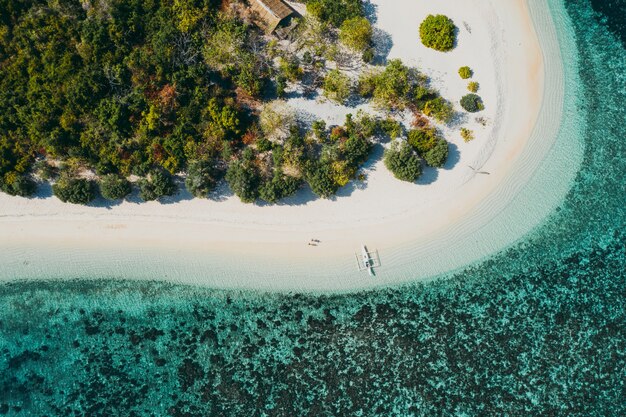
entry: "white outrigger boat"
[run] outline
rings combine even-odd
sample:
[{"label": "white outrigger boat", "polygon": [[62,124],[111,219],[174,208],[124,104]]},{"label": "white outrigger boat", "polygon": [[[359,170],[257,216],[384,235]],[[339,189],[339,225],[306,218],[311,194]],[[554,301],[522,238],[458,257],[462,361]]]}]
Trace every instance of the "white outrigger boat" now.
[{"label": "white outrigger boat", "polygon": [[367,270],[370,276],[375,276],[374,268],[381,267],[380,258],[377,250],[373,252],[368,251],[367,247],[364,245],[362,245],[361,252],[361,256],[355,253],[357,265],[359,271],[363,271]]}]

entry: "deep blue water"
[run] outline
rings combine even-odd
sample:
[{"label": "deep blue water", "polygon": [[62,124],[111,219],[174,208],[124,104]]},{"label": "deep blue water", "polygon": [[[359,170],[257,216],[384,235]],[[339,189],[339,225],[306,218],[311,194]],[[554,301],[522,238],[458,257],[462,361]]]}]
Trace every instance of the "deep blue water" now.
[{"label": "deep blue water", "polygon": [[94,281],[10,283],[0,287],[0,415],[49,416],[579,416],[626,416],[626,145],[623,125],[626,120],[626,51],[618,36],[624,25],[623,2],[594,2],[595,11],[589,0],[567,0],[566,5],[576,32],[584,94],[580,101],[580,117],[585,117],[585,158],[572,190],[548,222],[514,247],[447,280],[380,291],[338,296],[260,295],[142,282]]}]

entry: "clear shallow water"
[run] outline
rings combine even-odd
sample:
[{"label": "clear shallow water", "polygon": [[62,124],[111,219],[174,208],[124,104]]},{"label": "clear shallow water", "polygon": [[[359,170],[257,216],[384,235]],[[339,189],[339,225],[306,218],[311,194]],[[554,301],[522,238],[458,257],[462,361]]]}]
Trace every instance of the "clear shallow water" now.
[{"label": "clear shallow water", "polygon": [[585,120],[583,165],[568,196],[546,223],[512,248],[445,281],[353,295],[317,297],[220,292],[161,283],[96,281],[13,283],[0,287],[0,414],[38,416],[104,415],[241,416],[366,416],[495,415],[614,416],[626,414],[626,231],[625,189],[626,158],[623,125],[626,118],[625,48],[586,0],[573,0],[566,3],[577,37],[582,95],[577,105]]}]

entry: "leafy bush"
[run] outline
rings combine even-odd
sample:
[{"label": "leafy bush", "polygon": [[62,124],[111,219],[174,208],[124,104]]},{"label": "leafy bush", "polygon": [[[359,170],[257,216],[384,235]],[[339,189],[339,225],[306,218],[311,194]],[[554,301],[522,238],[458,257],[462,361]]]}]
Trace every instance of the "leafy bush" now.
[{"label": "leafy bush", "polygon": [[280,200],[296,193],[301,184],[301,179],[286,175],[279,170],[276,170],[271,180],[265,182],[259,189],[259,197],[263,200],[270,203],[274,203]]},{"label": "leafy bush", "polygon": [[62,175],[60,178],[52,187],[54,195],[62,201],[74,204],[87,204],[95,199],[96,195],[96,183],[93,181],[81,178],[74,178],[67,175]]},{"label": "leafy bush", "polygon": [[369,21],[363,17],[356,17],[345,20],[341,25],[339,37],[342,43],[343,43],[352,50],[363,53],[370,45],[372,40],[372,27]]},{"label": "leafy bush", "polygon": [[244,155],[243,159],[231,163],[226,173],[226,179],[231,189],[240,199],[243,203],[253,203],[259,196],[260,176],[252,155]]},{"label": "leafy bush", "polygon": [[397,138],[401,136],[403,132],[403,128],[401,123],[392,118],[385,118],[387,119],[380,120],[379,123],[380,128],[384,134],[388,136],[392,139]]},{"label": "leafy bush", "polygon": [[311,0],[307,2],[307,11],[321,21],[329,23],[336,27],[341,26],[344,21],[351,18],[363,16],[363,4],[362,0]]},{"label": "leafy bush", "polygon": [[473,140],[474,139],[474,135],[472,131],[466,128],[462,128],[460,134],[461,132],[461,137],[463,138],[464,142],[469,142]]},{"label": "leafy bush", "polygon": [[459,75],[462,79],[467,79],[472,77],[473,73],[473,72],[470,67],[466,66],[462,66],[464,67],[460,67],[458,71]]},{"label": "leafy bush", "polygon": [[428,128],[424,129],[417,129],[409,131],[407,141],[425,161],[429,166],[436,167],[440,167],[444,165],[448,155],[448,144],[434,128]]},{"label": "leafy bush", "polygon": [[391,148],[385,151],[384,156],[384,161],[385,165],[394,175],[397,178],[404,181],[413,182],[417,180],[421,174],[422,170],[420,160],[410,145],[405,141],[398,143],[398,140],[391,143]]},{"label": "leafy bush", "polygon": [[313,163],[309,168],[307,172],[306,179],[307,182],[315,194],[323,198],[328,198],[336,193],[340,186],[333,180],[333,173],[329,164],[319,163]]},{"label": "leafy bush", "polygon": [[338,70],[330,70],[326,77],[325,76],[323,87],[323,94],[329,99],[341,104],[345,102],[350,95],[351,91],[351,82],[349,77]]},{"label": "leafy bush", "polygon": [[389,61],[383,72],[373,72],[363,74],[359,80],[359,93],[364,97],[373,97],[374,101],[380,106],[389,109],[403,109],[409,104],[411,97],[412,90],[418,82],[418,75],[416,71],[404,65],[400,59],[394,59]]},{"label": "leafy bush", "polygon": [[467,111],[472,113],[480,111],[484,109],[484,104],[483,106],[482,100],[479,95],[473,94],[468,94],[463,97],[460,101],[461,106]]},{"label": "leafy bush", "polygon": [[425,129],[415,129],[408,132],[407,139],[408,143],[417,151],[419,155],[423,157],[426,153],[434,147],[439,138],[437,131],[433,128],[427,128]]},{"label": "leafy bush", "polygon": [[217,173],[214,162],[209,160],[197,160],[191,162],[188,167],[187,174],[185,181],[185,185],[188,191],[195,197],[202,198],[206,198],[209,192],[210,192],[215,188]]},{"label": "leafy bush", "polygon": [[422,43],[427,47],[440,51],[448,51],[454,48],[456,34],[455,33],[456,29],[452,20],[443,15],[429,15],[420,25],[419,31]]},{"label": "leafy bush", "polygon": [[367,158],[372,147],[371,143],[361,136],[359,135],[351,135],[345,142],[341,148],[344,157],[350,165],[355,167],[364,162]]},{"label": "leafy bush", "polygon": [[37,185],[30,175],[24,174],[19,174],[12,172],[5,175],[4,180],[0,183],[2,191],[12,196],[29,197],[36,193]]},{"label": "leafy bush", "polygon": [[125,198],[131,191],[131,185],[129,181],[121,175],[113,174],[109,174],[101,178],[100,183],[100,192],[103,197],[108,200],[117,200]]},{"label": "leafy bush", "polygon": [[158,169],[150,172],[147,178],[142,179],[139,183],[140,189],[140,197],[145,201],[153,201],[165,196],[173,195],[176,191],[176,186],[171,175],[162,169]]},{"label": "leafy bush", "polygon": [[429,165],[433,167],[442,167],[445,163],[447,159],[449,150],[447,141],[439,137],[435,142],[434,146],[423,155],[424,161]]},{"label": "leafy bush", "polygon": [[471,81],[473,82],[469,82],[467,88],[470,92],[475,93],[478,91],[479,87],[479,83],[477,82]]},{"label": "leafy bush", "polygon": [[451,120],[454,113],[452,105],[446,100],[438,96],[437,98],[430,100],[425,103],[423,111],[426,115],[434,118],[438,121],[443,123],[447,123]]}]

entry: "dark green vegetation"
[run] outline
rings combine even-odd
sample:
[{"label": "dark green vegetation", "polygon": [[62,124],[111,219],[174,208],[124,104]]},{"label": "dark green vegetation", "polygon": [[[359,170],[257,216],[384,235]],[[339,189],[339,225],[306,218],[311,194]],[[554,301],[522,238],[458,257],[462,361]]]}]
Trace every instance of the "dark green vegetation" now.
[{"label": "dark green vegetation", "polygon": [[324,23],[329,23],[336,27],[340,27],[346,20],[364,16],[362,0],[306,0],[307,7],[307,11]]},{"label": "dark green vegetation", "polygon": [[462,97],[460,101],[461,106],[467,111],[472,113],[480,111],[484,109],[484,105],[481,98],[475,94],[471,93]]},{"label": "dark green vegetation", "polygon": [[384,158],[385,165],[394,175],[397,178],[404,181],[413,182],[417,180],[422,173],[421,163],[419,158],[411,146],[405,141],[400,142],[394,141],[389,149],[385,151]]},{"label": "dark green vegetation", "polygon": [[217,181],[218,171],[212,161],[203,159],[189,162],[187,175],[185,181],[185,185],[187,189],[194,197],[201,198],[206,198],[209,192],[210,192],[215,188]]},{"label": "dark green vegetation", "polygon": [[140,197],[145,201],[150,201],[159,199],[162,197],[173,195],[176,191],[176,186],[172,177],[168,172],[162,169],[155,169],[149,173],[146,178],[142,179],[139,184],[140,188]]},{"label": "dark green vegetation", "polygon": [[425,128],[423,129],[417,129],[409,131],[407,141],[414,149],[425,161],[429,166],[438,168],[444,165],[448,156],[448,144],[438,131],[433,128]]},{"label": "dark green vegetation", "polygon": [[444,52],[448,51],[454,48],[456,39],[456,28],[452,20],[443,15],[430,15],[420,24],[419,31],[421,40],[424,45],[429,48]]},{"label": "dark green vegetation", "polygon": [[129,181],[125,178],[119,175],[115,174],[110,174],[103,176],[100,182],[100,192],[102,196],[106,199],[111,200],[117,200],[125,198],[131,191],[131,185]]},{"label": "dark green vegetation", "polygon": [[[115,201],[125,198],[136,184],[144,201],[156,200],[175,194],[182,182],[194,197],[207,197],[223,177],[244,202],[263,200],[273,203],[296,192],[305,181],[321,197],[330,197],[356,176],[377,136],[400,137],[403,127],[391,119],[375,120],[368,116],[317,132],[306,131],[284,107],[267,105],[276,95],[282,96],[290,85],[299,84],[305,92],[321,88],[327,97],[342,104],[353,94],[352,82],[343,72],[327,69],[326,62],[339,58],[336,37],[353,50],[370,56],[372,25],[365,19],[361,0],[312,0],[306,6],[319,20],[305,18],[293,33],[292,45],[299,55],[265,38],[255,26],[248,26],[237,12],[219,12],[218,0],[187,0],[146,2],[142,0],[78,3],[68,0],[49,2],[28,0],[18,3],[0,0],[0,147],[0,189],[9,194],[27,196],[34,194],[37,181],[54,181],[59,173],[62,177],[52,190],[63,202],[86,203],[97,197],[97,186],[80,178],[93,176],[104,198]],[[357,93],[389,111],[408,109],[447,124],[452,117],[452,106],[429,87],[427,77],[393,59],[384,67],[378,67],[360,79]],[[133,175],[140,178],[134,185],[127,180]]]},{"label": "dark green vegetation", "polygon": [[64,202],[68,202],[74,204],[87,204],[95,199],[96,195],[97,187],[94,181],[82,178],[73,178],[62,174],[61,178],[52,186],[52,188],[54,195]]}]

